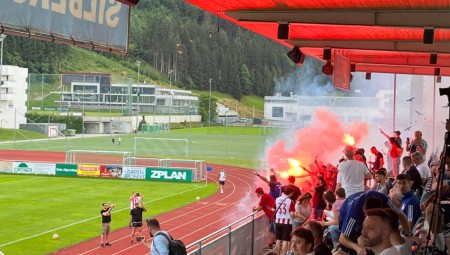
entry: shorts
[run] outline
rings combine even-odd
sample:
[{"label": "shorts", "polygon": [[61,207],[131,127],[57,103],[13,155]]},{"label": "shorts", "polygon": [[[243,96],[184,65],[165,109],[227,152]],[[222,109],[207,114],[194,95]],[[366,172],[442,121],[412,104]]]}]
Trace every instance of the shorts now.
[{"label": "shorts", "polygon": [[224,185],[225,183],[225,181],[219,181],[220,186],[221,185]]},{"label": "shorts", "polygon": [[102,234],[109,234],[110,232],[110,222],[108,223],[102,223]]},{"label": "shorts", "polygon": [[269,231],[270,233],[274,233],[275,235],[276,231],[275,226],[275,221],[269,221]]},{"label": "shorts", "polygon": [[142,221],[140,222],[132,222],[132,227],[136,228],[141,227],[142,227]]},{"label": "shorts", "polygon": [[292,224],[286,224],[276,223],[276,240],[280,240],[289,242],[291,240]]}]

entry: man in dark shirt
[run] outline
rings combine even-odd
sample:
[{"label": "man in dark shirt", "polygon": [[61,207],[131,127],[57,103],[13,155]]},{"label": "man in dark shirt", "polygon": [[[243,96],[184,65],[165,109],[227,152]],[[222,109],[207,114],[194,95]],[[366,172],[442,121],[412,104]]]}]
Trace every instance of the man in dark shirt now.
[{"label": "man in dark shirt", "polygon": [[313,235],[314,239],[314,251],[316,255],[330,255],[332,254],[330,250],[323,242],[323,235],[324,233],[322,225],[318,222],[314,221],[309,221],[304,224],[304,228],[311,231]]},{"label": "man in dark shirt", "polygon": [[406,156],[402,158],[402,165],[404,169],[404,173],[408,175],[413,183],[411,187],[411,190],[415,192],[419,195],[421,195],[423,190],[422,184],[423,185],[421,176],[414,164],[412,160],[411,156]]},{"label": "man in dark shirt", "polygon": [[281,192],[282,185],[277,179],[275,173],[273,169],[270,170],[272,174],[270,175],[269,179],[263,176],[258,173],[255,173],[255,175],[268,184],[269,188],[269,194],[275,199],[281,196],[282,190]]},{"label": "man in dark shirt", "polygon": [[138,231],[139,229],[139,235],[141,234],[142,230],[142,216],[143,212],[146,212],[147,210],[144,206],[142,202],[142,204],[138,203],[134,204],[136,205],[135,208],[132,209],[130,213],[130,221],[132,222],[132,226],[131,243],[135,242],[134,241],[134,235],[137,229]]},{"label": "man in dark shirt", "polygon": [[357,243],[357,238],[361,235],[363,224],[365,217],[365,210],[373,208],[385,208],[390,207],[399,214],[400,221],[404,232],[409,236],[411,231],[409,224],[405,215],[388,197],[382,193],[375,191],[363,191],[361,192],[357,192],[346,198],[339,212],[339,226],[341,233],[339,239],[342,249],[349,254],[360,254],[364,253],[366,248]]},{"label": "man in dark shirt", "polygon": [[108,203],[102,203],[102,210],[100,211],[102,218],[102,231],[101,238],[102,244],[101,242],[101,247],[110,246],[112,245],[108,242],[109,233],[110,233],[111,212],[111,211],[115,206],[115,204],[111,204],[111,206],[108,205]]},{"label": "man in dark shirt", "polygon": [[371,169],[375,172],[379,170],[379,169],[383,167],[384,163],[383,154],[377,150],[377,148],[373,146],[370,150],[371,152],[375,157],[374,161],[370,163],[372,163],[372,167]]},{"label": "man in dark shirt", "polygon": [[282,193],[284,189],[284,188],[288,186],[291,186],[294,190],[294,192],[290,198],[295,202],[301,196],[301,192],[300,188],[295,185],[295,179],[297,179],[293,176],[289,176],[288,179],[288,185],[282,186]]}]

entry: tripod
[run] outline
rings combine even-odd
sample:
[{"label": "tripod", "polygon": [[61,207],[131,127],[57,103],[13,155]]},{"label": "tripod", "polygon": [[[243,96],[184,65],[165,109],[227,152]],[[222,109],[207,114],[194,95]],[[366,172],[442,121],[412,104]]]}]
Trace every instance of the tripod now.
[{"label": "tripod", "polygon": [[[434,223],[434,216],[439,218],[438,214],[442,214],[441,205],[441,196],[446,194],[442,194],[443,179],[447,162],[450,163],[450,87],[446,88],[439,88],[440,97],[445,95],[448,97],[448,101],[449,117],[446,122],[446,130],[444,141],[444,146],[443,151],[441,155],[437,184],[435,196],[433,202],[432,215],[431,213],[430,227],[427,234],[426,241],[427,239],[426,247],[428,247],[429,242],[431,238],[431,232],[436,234],[438,226],[441,222]],[[436,237],[432,246],[432,248],[431,255],[436,247]],[[428,250],[426,249],[423,255],[427,254]]]}]

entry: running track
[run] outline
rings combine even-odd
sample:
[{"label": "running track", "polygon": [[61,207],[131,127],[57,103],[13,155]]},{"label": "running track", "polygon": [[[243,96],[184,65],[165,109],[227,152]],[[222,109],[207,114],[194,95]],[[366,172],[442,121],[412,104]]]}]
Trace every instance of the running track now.
[{"label": "running track", "polygon": [[[224,195],[218,192],[203,200],[194,203],[157,216],[163,229],[169,231],[174,238],[183,240],[186,245],[190,244],[252,213],[252,207],[257,204],[259,200],[254,192],[257,186],[267,187],[267,185],[254,176],[250,169],[213,164],[207,164],[214,169],[225,169],[227,176]],[[100,247],[100,238],[95,238],[81,243],[74,246],[65,248],[52,254],[99,254],[149,254],[149,248],[141,244],[130,244],[130,236],[131,230],[127,228],[122,228],[110,234],[109,240],[112,246],[106,247]],[[25,151],[16,151],[2,150],[0,153],[2,159],[15,160],[23,160],[53,162],[65,162],[65,153],[53,152]],[[208,181],[217,182],[216,173],[218,172],[213,171],[212,178],[208,177]],[[149,237],[147,229],[143,227],[143,231],[147,239]],[[112,223],[114,225],[114,216]]]}]

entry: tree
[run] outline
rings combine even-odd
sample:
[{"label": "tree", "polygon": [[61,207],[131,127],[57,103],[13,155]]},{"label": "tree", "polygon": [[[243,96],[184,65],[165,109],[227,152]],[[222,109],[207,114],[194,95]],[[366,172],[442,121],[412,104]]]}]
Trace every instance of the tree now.
[{"label": "tree", "polygon": [[209,94],[203,93],[199,96],[199,113],[202,117],[202,122],[207,123],[208,123],[208,119],[209,111],[210,110],[211,114],[210,119],[211,117],[211,123],[212,121],[213,123],[217,116],[217,98],[213,97],[211,97],[211,102],[210,109],[209,108]]},{"label": "tree", "polygon": [[242,64],[241,67],[240,73],[240,77],[242,93],[245,95],[250,95],[252,92],[252,83],[250,73],[248,68],[246,64]]}]

